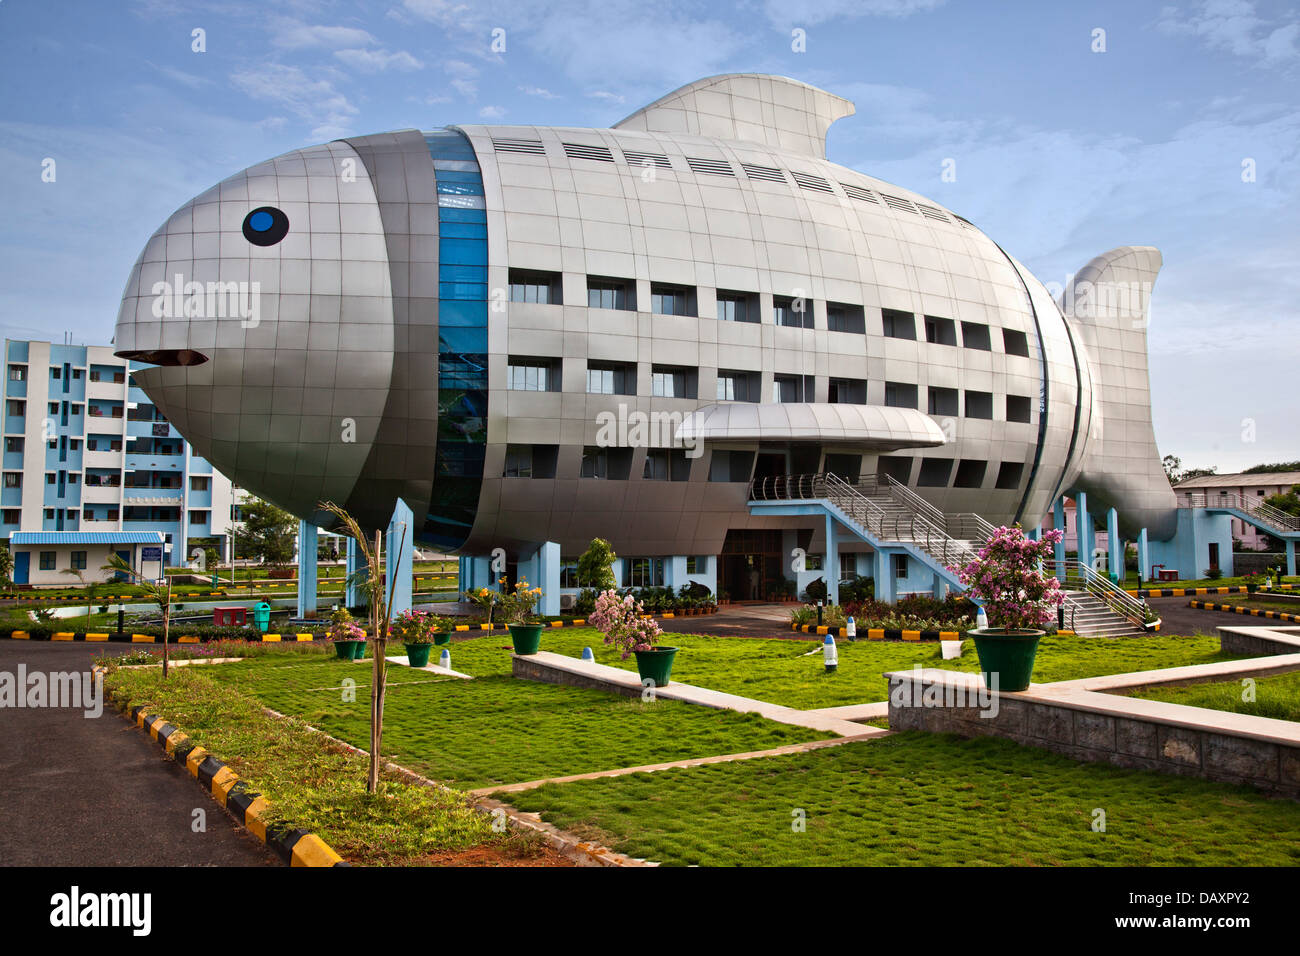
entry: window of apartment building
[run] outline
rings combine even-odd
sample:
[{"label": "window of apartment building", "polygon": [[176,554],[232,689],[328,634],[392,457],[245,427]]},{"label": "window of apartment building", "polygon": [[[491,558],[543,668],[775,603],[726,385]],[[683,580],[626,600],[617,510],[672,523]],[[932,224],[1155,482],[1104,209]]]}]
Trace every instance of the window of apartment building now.
[{"label": "window of apartment building", "polygon": [[[74,570],[86,570],[87,566],[87,552],[83,550],[70,552],[70,558],[71,568]],[[73,517],[73,513],[69,511],[69,517]]]},{"label": "window of apartment building", "polygon": [[853,578],[857,576],[857,561],[858,555],[853,553],[842,553],[839,555],[840,567],[839,574],[840,580],[845,580]]},{"label": "window of apartment building", "polygon": [[729,321],[755,323],[760,322],[760,314],[757,294],[752,293],[724,290],[717,290],[717,317],[719,321]]},{"label": "window of apartment building", "polygon": [[755,455],[754,451],[722,450],[712,451],[708,478],[709,482],[748,482],[752,473]]},{"label": "window of apartment building", "polygon": [[25,439],[22,437],[11,437],[5,438],[5,451],[11,453],[23,453],[25,445]]},{"label": "window of apartment building", "polygon": [[190,476],[190,490],[194,492],[206,492],[210,490],[211,484],[211,478],[207,476]]},{"label": "window of apartment building", "polygon": [[55,474],[51,472],[52,473],[46,473],[46,482],[48,485],[52,485],[56,483],[56,478]]},{"label": "window of apartment building", "polygon": [[812,376],[787,375],[774,375],[773,382],[772,401],[778,403],[800,403],[812,400],[814,385],[814,380]]},{"label": "window of apartment building", "polygon": [[12,417],[21,417],[25,415],[25,401],[10,399],[6,404],[7,414]]},{"label": "window of apartment building", "polygon": [[26,366],[20,365],[11,365],[9,367],[9,381],[26,381],[27,374],[27,370]]},{"label": "window of apartment building", "polygon": [[1006,354],[1029,357],[1027,334],[1023,331],[1003,328],[1004,349]]},{"label": "window of apartment building", "polygon": [[190,524],[195,525],[204,525],[208,524],[209,518],[209,512],[205,510],[190,510],[188,519]]},{"label": "window of apartment building", "polygon": [[562,558],[560,570],[560,587],[566,589],[575,589],[580,587],[578,577],[578,560],[575,558]]},{"label": "window of apartment building", "polygon": [[717,374],[716,399],[722,401],[760,402],[761,374],[753,372],[720,369]]},{"label": "window of apartment building", "polygon": [[1031,398],[1024,396],[1009,395],[1006,398],[1006,421],[1026,423],[1031,422]]},{"label": "window of apartment building", "polygon": [[928,343],[957,346],[956,329],[954,321],[950,319],[926,315],[924,321],[926,340]]},{"label": "window of apartment building", "polygon": [[81,439],[75,438],[70,439],[68,444],[70,450],[75,451],[79,450],[81,446]]},{"label": "window of apartment building", "polygon": [[953,460],[944,458],[922,458],[921,468],[918,478],[917,485],[921,487],[947,487],[952,470]]},{"label": "window of apartment building", "polygon": [[119,510],[115,508],[110,508],[107,513],[106,520],[113,521],[117,521],[119,518]]},{"label": "window of apartment building", "polygon": [[887,337],[914,341],[916,337],[915,315],[913,313],[890,309],[882,309],[883,334]]},{"label": "window of apartment building", "polygon": [[965,414],[967,418],[978,419],[993,419],[993,398],[992,393],[968,390],[965,393]]},{"label": "window of apartment building", "polygon": [[58,415],[60,410],[60,406],[58,402],[52,402],[48,404],[49,414],[52,416]]},{"label": "window of apartment building", "polygon": [[995,488],[1001,490],[1013,490],[1019,487],[1024,467],[1023,463],[1011,462],[1002,462],[996,479]]},{"label": "window of apartment building", "polygon": [[44,511],[44,518],[52,520],[54,517],[54,508],[45,508]]},{"label": "window of apartment building", "polygon": [[630,395],[636,394],[636,366],[629,363],[588,362],[587,375],[587,392],[591,394],[607,394]]},{"label": "window of apartment building", "polygon": [[78,380],[82,378],[82,370],[78,368],[74,368],[72,371],[72,376],[74,380]]},{"label": "window of apartment building", "polygon": [[686,563],[686,572],[689,574],[704,574],[708,573],[708,557],[701,555],[693,555],[687,556]]},{"label": "window of apartment building", "polygon": [[835,302],[827,302],[827,326],[829,331],[865,334],[865,314],[862,306]]},{"label": "window of apartment building", "polygon": [[635,311],[636,307],[635,283],[631,280],[605,277],[587,276],[588,308],[594,308]]},{"label": "window of apartment building", "polygon": [[828,453],[825,457],[822,472],[833,474],[852,482],[858,481],[860,475],[862,458],[860,454],[838,454]]},{"label": "window of apartment building", "polygon": [[807,299],[782,296],[774,296],[773,303],[773,311],[775,325],[799,328],[814,328],[814,319],[811,304]]},{"label": "window of apartment building", "polygon": [[56,569],[56,551],[41,551],[39,554],[39,569],[45,571]]},{"label": "window of apartment building", "polygon": [[696,292],[694,287],[690,287],[656,283],[651,284],[651,311],[656,314],[680,316],[693,316],[696,312]]},{"label": "window of apartment building", "polygon": [[546,357],[511,357],[508,361],[508,388],[512,390],[531,391],[559,391],[561,384],[561,359]]},{"label": "window of apartment building", "polygon": [[914,384],[890,382],[885,382],[885,406],[917,409],[918,405],[918,386]]},{"label": "window of apartment building", "polygon": [[555,478],[558,453],[558,445],[518,445],[512,444],[507,446],[503,477],[550,479]]},{"label": "window of apartment building", "polygon": [[697,388],[698,374],[695,368],[654,365],[652,369],[652,396],[659,397],[693,399],[697,398]]},{"label": "window of apartment building", "polygon": [[78,481],[78,473],[72,472],[68,473],[67,480],[69,484],[76,484]]},{"label": "window of apartment building", "polygon": [[663,586],[664,578],[664,558],[630,558],[624,560],[623,565],[624,587],[658,587]]},{"label": "window of apartment building", "polygon": [[991,342],[989,325],[962,321],[961,325],[962,331],[962,340],[964,348],[986,351],[991,351]]},{"label": "window of apartment building", "polygon": [[987,467],[987,461],[967,459],[962,459],[958,464],[953,487],[975,489],[982,486]]},{"label": "window of apartment building", "polygon": [[894,554],[890,556],[893,576],[896,580],[908,578],[908,556],[901,554]]},{"label": "window of apartment building", "polygon": [[511,268],[508,274],[510,302],[549,304],[562,304],[562,281],[559,273],[516,269]]},{"label": "window of apartment building", "polygon": [[21,509],[3,509],[3,512],[0,516],[0,520],[5,524],[21,524]]},{"label": "window of apartment building", "polygon": [[3,478],[3,486],[6,488],[21,488],[23,476],[21,472],[5,472]]},{"label": "window of apartment building", "polygon": [[95,521],[95,510],[89,506],[84,509],[84,517],[86,521]]},{"label": "window of apartment building", "polygon": [[846,404],[867,404],[867,381],[860,379],[832,378],[829,380],[828,397],[829,403]]},{"label": "window of apartment building", "polygon": [[55,380],[61,380],[61,368],[57,367],[51,367],[51,378]]},{"label": "window of apartment building", "polygon": [[642,478],[646,480],[665,481],[688,481],[690,476],[691,460],[686,458],[685,449],[651,449],[646,452]]},{"label": "window of apartment building", "polygon": [[957,388],[928,387],[927,392],[927,412],[931,415],[955,416],[959,414],[959,396]]},{"label": "window of apartment building", "polygon": [[613,480],[626,480],[630,477],[632,454],[632,448],[589,446],[585,446],[580,471],[580,477]]}]

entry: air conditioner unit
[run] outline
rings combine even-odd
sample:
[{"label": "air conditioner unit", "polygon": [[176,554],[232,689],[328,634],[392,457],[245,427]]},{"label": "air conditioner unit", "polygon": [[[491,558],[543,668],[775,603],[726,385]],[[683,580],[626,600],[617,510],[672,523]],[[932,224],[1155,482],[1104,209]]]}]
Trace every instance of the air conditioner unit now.
[{"label": "air conditioner unit", "polygon": [[576,603],[577,595],[573,594],[562,594],[560,597],[560,607],[562,611],[567,610],[572,610]]}]

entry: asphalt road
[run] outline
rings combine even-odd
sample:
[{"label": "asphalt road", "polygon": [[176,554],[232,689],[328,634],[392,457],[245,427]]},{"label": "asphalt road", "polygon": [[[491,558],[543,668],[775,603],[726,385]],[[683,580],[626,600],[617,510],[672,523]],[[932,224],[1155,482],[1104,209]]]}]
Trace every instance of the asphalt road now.
[{"label": "asphalt road", "polygon": [[[82,709],[0,707],[0,866],[244,866],[279,865],[279,861],[254,837],[242,829],[179,764],[164,756],[159,745],[106,705],[98,718],[86,718]],[[28,673],[87,671],[99,648],[80,643],[29,642],[0,639],[0,670],[16,675],[19,662],[26,664]],[[193,832],[194,810],[204,810],[206,832]]]}]

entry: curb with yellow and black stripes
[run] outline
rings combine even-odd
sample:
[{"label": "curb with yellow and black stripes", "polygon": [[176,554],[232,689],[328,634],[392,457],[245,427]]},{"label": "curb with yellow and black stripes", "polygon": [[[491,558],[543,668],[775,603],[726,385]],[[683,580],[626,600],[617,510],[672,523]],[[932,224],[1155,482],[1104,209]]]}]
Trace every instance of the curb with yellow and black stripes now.
[{"label": "curb with yellow and black stripes", "polygon": [[[856,639],[918,642],[923,641],[950,641],[963,640],[965,635],[961,632],[955,631],[866,628],[857,631]],[[847,637],[847,628],[843,626],[810,625],[791,625],[792,630],[803,633],[836,637]],[[1074,631],[1060,630],[1055,632],[1055,636],[1074,636]]]},{"label": "curb with yellow and black stripes", "polygon": [[[1125,592],[1133,596],[1145,598],[1154,597],[1176,597],[1218,594],[1248,593],[1249,588],[1245,586],[1231,586],[1153,589],[1130,589]],[[1281,584],[1272,590],[1292,590],[1297,586],[1290,584]]]},{"label": "curb with yellow and black stripes", "polygon": [[1190,608],[1224,612],[1284,621],[1291,623],[1300,623],[1300,615],[1271,610],[1252,608],[1241,605],[1218,604],[1193,600],[1188,603]]},{"label": "curb with yellow and black stripes", "polygon": [[[162,746],[167,755],[180,764],[242,825],[277,854],[284,863],[293,867],[322,867],[351,866],[317,835],[300,829],[266,824],[270,804],[260,795],[252,790],[223,762],[195,743],[176,726],[149,712],[144,705],[128,708],[125,702],[114,699],[114,703],[123,714]],[[98,667],[92,669],[97,674],[105,674],[105,669]]]}]

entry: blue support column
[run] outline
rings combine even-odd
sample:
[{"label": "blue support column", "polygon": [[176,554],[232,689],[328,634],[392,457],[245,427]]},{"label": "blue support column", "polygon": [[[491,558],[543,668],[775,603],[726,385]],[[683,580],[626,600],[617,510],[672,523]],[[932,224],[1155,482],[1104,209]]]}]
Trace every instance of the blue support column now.
[{"label": "blue support column", "polygon": [[1292,538],[1285,539],[1286,557],[1286,575],[1291,578],[1297,574],[1296,565],[1296,539]]},{"label": "blue support column", "polygon": [[938,600],[944,600],[947,595],[947,583],[938,572],[934,572],[932,576],[932,596]]},{"label": "blue support column", "polygon": [[1087,509],[1087,495],[1083,492],[1077,492],[1075,496],[1076,506],[1076,517],[1077,527],[1076,531],[1078,558],[1079,564],[1091,567],[1095,539],[1092,519]]},{"label": "blue support column", "polygon": [[391,612],[394,616],[412,608],[412,575],[414,523],[413,512],[403,499],[398,500],[387,530],[385,565],[386,569],[385,589],[392,594]]},{"label": "blue support column", "polygon": [[558,615],[560,611],[560,596],[561,564],[560,545],[555,542],[546,542],[538,549],[536,557],[536,569],[537,579],[533,584],[542,588],[542,595],[537,608],[538,613],[544,615]]},{"label": "blue support column", "polygon": [[839,566],[838,545],[836,539],[835,521],[828,513],[825,518],[825,533],[826,539],[823,572],[827,588],[827,604],[839,604],[838,592]]},{"label": "blue support column", "polygon": [[896,583],[894,579],[891,558],[891,552],[881,549],[876,551],[875,572],[875,599],[892,605],[895,601]]},{"label": "blue support column", "polygon": [[303,618],[309,615],[314,616],[317,609],[318,579],[318,560],[317,556],[318,530],[316,526],[305,521],[300,521],[298,540],[298,562],[299,568],[298,579],[297,617]]},{"label": "blue support column", "polygon": [[1145,527],[1140,530],[1137,541],[1139,572],[1139,584],[1147,580],[1147,576],[1150,572],[1149,560],[1149,552],[1148,533]]},{"label": "blue support column", "polygon": [[[1066,576],[1065,562],[1066,558],[1066,547],[1063,533],[1061,540],[1057,541],[1054,546],[1055,573],[1059,582],[1064,583]],[[1063,496],[1054,502],[1053,509],[1053,528],[1064,532],[1066,528],[1066,519]]]},{"label": "blue support column", "polygon": [[344,594],[345,607],[355,607],[361,605],[365,600],[359,588],[352,578],[363,566],[361,550],[356,540],[348,537],[346,547],[346,556],[345,573],[348,580]]},{"label": "blue support column", "polygon": [[1112,581],[1117,583],[1123,580],[1125,575],[1124,547],[1119,531],[1117,510],[1113,507],[1107,510],[1108,564],[1109,575]]}]

